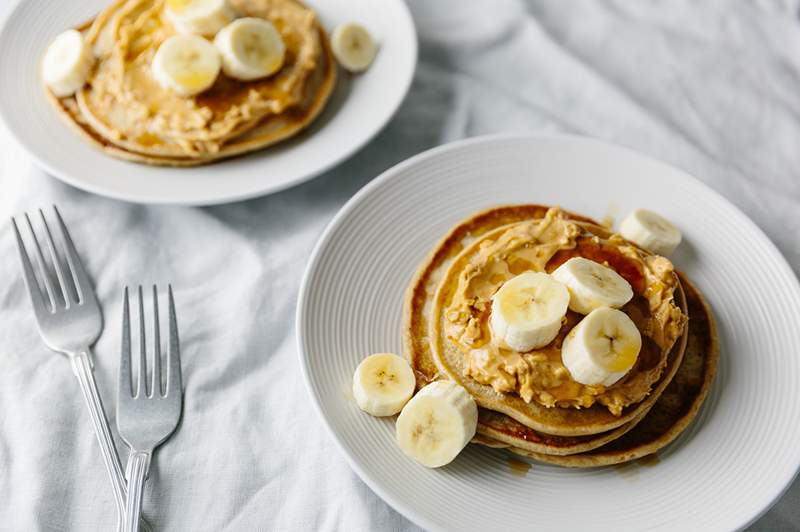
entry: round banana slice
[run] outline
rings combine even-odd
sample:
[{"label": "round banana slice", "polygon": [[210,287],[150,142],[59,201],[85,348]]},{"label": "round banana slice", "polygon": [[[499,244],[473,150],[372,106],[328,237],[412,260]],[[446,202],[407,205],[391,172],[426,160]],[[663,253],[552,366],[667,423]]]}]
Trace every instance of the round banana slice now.
[{"label": "round banana slice", "polygon": [[356,23],[351,22],[337,26],[334,30],[331,37],[331,49],[336,59],[346,70],[356,73],[366,70],[372,62],[377,52],[377,45],[368,31],[362,26]]},{"label": "round banana slice", "polygon": [[186,34],[196,34],[208,36],[212,36],[236,18],[236,12],[227,0],[166,0],[165,11],[166,16],[178,32]]},{"label": "round banana slice", "polygon": [[42,64],[42,76],[45,83],[56,97],[64,97],[72,95],[84,86],[94,62],[94,56],[90,47],[85,41],[81,33],[76,30],[69,30],[58,35],[48,47],[45,53]]},{"label": "round banana slice", "polygon": [[154,56],[151,68],[154,77],[162,86],[173,91],[182,96],[190,96],[198,94],[210,88],[218,77],[221,66],[221,61],[218,51],[210,42],[203,38],[195,35],[177,35],[169,38],[162,43]]},{"label": "round banana slice", "polygon": [[263,78],[271,75],[279,70],[283,64],[285,57],[285,46],[281,35],[272,23],[264,19],[248,17],[236,20],[224,28],[216,35],[214,42],[222,57],[224,73],[229,77],[245,81]]},{"label": "round banana slice", "polygon": [[654,212],[643,209],[637,209],[627,216],[620,224],[620,234],[628,240],[653,253],[665,256],[673,252],[683,239],[679,230],[668,220]]},{"label": "round banana slice", "polygon": [[609,308],[599,308],[591,312],[576,325],[565,338],[562,345],[562,361],[574,380],[585,385],[598,385],[611,386],[626,374],[635,364],[642,345],[641,334],[629,316],[620,310]]},{"label": "round banana slice", "polygon": [[405,406],[397,419],[396,428],[396,437],[399,446],[404,453],[426,467],[435,468],[451,462],[463,449],[476,433],[478,414],[477,406],[474,400],[464,388],[451,381],[436,381],[422,388]]},{"label": "round banana slice", "polygon": [[583,257],[572,257],[552,272],[553,278],[562,283],[568,288],[570,295],[569,309],[582,314],[587,314],[596,309],[603,307],[620,308],[633,298],[633,291],[631,285],[613,269]]},{"label": "round banana slice", "polygon": [[568,289],[550,275],[540,272],[526,272],[506,281],[493,296],[489,325],[496,343],[507,346],[519,352],[525,352],[549,344],[558,334],[570,300]]},{"label": "round banana slice", "polygon": [[412,396],[415,388],[416,382],[414,373],[407,361],[403,358],[397,355],[389,353],[378,353],[367,357],[357,366],[353,379],[353,395],[359,407],[366,412],[374,416],[390,416],[398,413]]}]

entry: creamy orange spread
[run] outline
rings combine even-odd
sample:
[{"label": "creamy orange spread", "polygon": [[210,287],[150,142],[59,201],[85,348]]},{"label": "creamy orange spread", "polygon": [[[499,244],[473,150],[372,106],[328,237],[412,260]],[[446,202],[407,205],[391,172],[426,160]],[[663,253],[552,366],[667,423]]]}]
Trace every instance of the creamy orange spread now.
[{"label": "creamy orange spread", "polygon": [[[490,385],[498,392],[518,394],[526,402],[535,401],[548,407],[588,407],[597,402],[605,406],[615,415],[620,415],[625,406],[638,402],[646,397],[666,366],[668,352],[683,330],[687,319],[673,301],[677,281],[672,263],[664,257],[646,254],[617,235],[604,240],[568,218],[557,208],[552,208],[542,219],[514,223],[498,235],[494,233],[475,244],[476,248],[466,264],[455,264],[461,268],[456,287],[444,312],[444,326],[447,337],[457,345],[466,357],[465,374],[480,383]],[[630,316],[642,334],[643,344],[635,365],[625,377],[610,387],[583,385],[573,380],[561,360],[561,344],[564,337],[583,317],[569,310],[557,338],[545,347],[524,353],[509,349],[503,342],[493,341],[488,321],[491,310],[491,297],[505,281],[525,271],[551,271],[572,256],[583,256],[611,267],[632,284],[635,296],[622,310]]]},{"label": "creamy orange spread", "polygon": [[294,108],[301,109],[313,95],[306,90],[322,54],[314,12],[288,0],[234,0],[233,4],[243,14],[269,19],[281,33],[287,48],[287,59],[284,66],[272,77],[248,83],[230,79],[221,74],[211,90],[196,97],[183,97],[160,86],[151,73],[152,59],[160,44],[176,31],[163,15],[163,0],[129,0],[119,10],[101,15],[107,17],[95,25],[89,35],[99,61],[89,80],[84,96],[100,122],[95,125],[117,140],[129,139],[145,146],[161,143],[162,136],[178,144],[187,155],[205,152],[217,152],[225,140],[248,128],[264,116],[282,114]]}]

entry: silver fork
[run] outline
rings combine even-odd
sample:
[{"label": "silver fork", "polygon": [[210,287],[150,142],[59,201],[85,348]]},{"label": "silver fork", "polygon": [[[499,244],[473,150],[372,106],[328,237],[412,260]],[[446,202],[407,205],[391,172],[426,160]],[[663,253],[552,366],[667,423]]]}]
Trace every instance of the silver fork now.
[{"label": "silver fork", "polygon": [[[102,453],[105,465],[111,480],[117,508],[118,527],[121,527],[127,489],[120,462],[104,411],[102,402],[93,373],[91,346],[96,341],[103,329],[102,313],[91,284],[60,214],[54,205],[55,220],[60,234],[60,250],[66,262],[60,258],[44,213],[40,210],[42,232],[52,265],[52,271],[47,264],[29,216],[25,213],[25,220],[31,235],[40,278],[38,282],[15,219],[11,218],[23,271],[25,284],[27,288],[36,318],[39,331],[47,346],[53,350],[68,356],[74,373],[78,379]],[[53,282],[53,269],[58,283],[57,288]],[[146,522],[142,527],[149,530]]]},{"label": "silver fork", "polygon": [[123,311],[123,327],[118,386],[117,421],[119,433],[131,450],[126,469],[129,490],[126,505],[125,532],[132,532],[139,529],[138,525],[145,479],[148,474],[153,450],[170,437],[179,423],[182,407],[182,382],[177,323],[171,284],[168,288],[169,337],[168,342],[166,387],[162,390],[161,365],[161,353],[157,287],[153,285],[153,345],[150,386],[147,385],[147,357],[143,295],[142,286],[138,287],[139,346],[138,371],[135,389],[132,382],[131,333],[128,288],[124,290]]}]

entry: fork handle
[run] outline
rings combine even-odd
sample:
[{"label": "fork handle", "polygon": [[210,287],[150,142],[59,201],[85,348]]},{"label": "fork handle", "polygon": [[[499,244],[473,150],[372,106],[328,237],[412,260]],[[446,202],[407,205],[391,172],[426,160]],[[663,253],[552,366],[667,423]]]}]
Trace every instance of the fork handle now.
[{"label": "fork handle", "polygon": [[[91,352],[89,348],[85,348],[69,357],[71,362],[72,368],[79,382],[81,389],[103,457],[104,462],[112,484],[118,516],[118,524],[121,529],[127,493],[127,488],[120,461],[104,410],[92,369]],[[143,528],[149,531],[149,526],[145,523]]]},{"label": "fork handle", "polygon": [[149,466],[150,456],[150,452],[132,450],[129,456],[126,470],[126,474],[128,479],[128,488],[124,526],[124,532],[139,532],[139,518],[141,511],[141,505],[144,488],[144,484]]}]

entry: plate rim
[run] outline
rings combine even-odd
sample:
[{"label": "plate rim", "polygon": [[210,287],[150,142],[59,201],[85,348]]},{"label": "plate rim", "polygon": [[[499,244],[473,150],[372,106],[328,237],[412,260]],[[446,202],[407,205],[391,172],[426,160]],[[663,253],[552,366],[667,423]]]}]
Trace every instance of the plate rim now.
[{"label": "plate rim", "polygon": [[[722,202],[725,208],[756,232],[758,237],[763,240],[776,259],[776,266],[782,270],[791,284],[796,297],[800,300],[800,282],[785,257],[765,232],[748,216],[724,196],[682,168],[627,146],[588,136],[563,133],[531,133],[527,134],[499,133],[465,138],[439,145],[416,154],[385,170],[355,193],[337,212],[320,235],[314,246],[300,283],[295,314],[295,334],[300,368],[306,390],[312,400],[313,407],[329,435],[336,444],[349,466],[372,491],[411,522],[430,530],[440,530],[439,525],[432,522],[404,502],[385,491],[361,466],[335,431],[322,410],[320,399],[312,388],[305,341],[302,325],[305,321],[311,278],[319,267],[320,258],[332,233],[340,227],[347,215],[357,207],[365,196],[409,167],[445,152],[476,144],[515,141],[560,141],[578,144],[588,144],[622,152],[627,156],[634,156],[670,170],[679,179],[699,186]],[[792,485],[800,472],[800,454],[792,471],[783,484],[769,494],[770,501],[761,510],[744,522],[736,524],[736,529],[743,529],[751,525],[770,510]]]},{"label": "plate rim", "polygon": [[[414,79],[419,59],[419,39],[415,21],[405,0],[383,0],[392,2],[399,7],[410,30],[411,68],[397,99],[392,104],[382,120],[375,122],[360,142],[356,142],[322,165],[309,172],[304,172],[289,180],[277,185],[260,187],[246,192],[219,194],[201,199],[180,200],[172,198],[146,197],[141,194],[132,194],[114,189],[109,189],[90,183],[86,183],[70,174],[57,168],[44,160],[37,151],[36,147],[25,141],[13,128],[4,106],[0,105],[0,122],[10,137],[33,161],[45,173],[75,188],[100,196],[135,204],[174,206],[208,206],[234,203],[277,193],[311,180],[344,162],[369,144],[388,124],[392,120],[407,97]],[[16,0],[16,4],[0,19],[0,43],[4,40],[14,19],[19,16],[19,12],[29,3],[24,0]],[[95,148],[99,156],[112,157]],[[232,159],[249,156],[253,154],[243,154]],[[192,167],[181,169],[188,172],[192,172]],[[226,164],[225,160],[210,164]],[[342,76],[342,70],[337,63],[336,67]],[[144,164],[125,161],[129,164]]]}]

